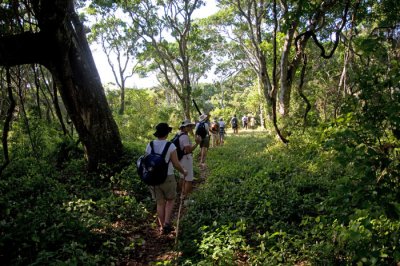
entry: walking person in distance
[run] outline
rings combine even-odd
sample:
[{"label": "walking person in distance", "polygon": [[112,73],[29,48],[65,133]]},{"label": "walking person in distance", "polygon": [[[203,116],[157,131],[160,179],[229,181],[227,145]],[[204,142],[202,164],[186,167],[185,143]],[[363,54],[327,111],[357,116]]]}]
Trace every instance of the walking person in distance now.
[{"label": "walking person in distance", "polygon": [[209,127],[209,125],[207,121],[209,115],[203,114],[199,116],[199,123],[197,123],[195,130],[195,135],[200,137],[201,138],[200,147],[201,148],[200,153],[200,166],[204,168],[205,167],[205,163],[206,157],[210,142]]},{"label": "walking person in distance", "polygon": [[210,130],[209,130],[211,134],[211,147],[213,148],[219,145],[219,124],[217,120],[217,118],[214,118],[213,122],[211,123]]},{"label": "walking person in distance", "polygon": [[219,141],[220,145],[223,145],[224,144],[225,132],[225,124],[226,126],[225,122],[224,122],[222,117],[221,117],[218,122],[219,126]]},{"label": "walking person in distance", "polygon": [[233,131],[234,134],[238,134],[238,120],[236,116],[236,114],[234,114],[230,121]]}]

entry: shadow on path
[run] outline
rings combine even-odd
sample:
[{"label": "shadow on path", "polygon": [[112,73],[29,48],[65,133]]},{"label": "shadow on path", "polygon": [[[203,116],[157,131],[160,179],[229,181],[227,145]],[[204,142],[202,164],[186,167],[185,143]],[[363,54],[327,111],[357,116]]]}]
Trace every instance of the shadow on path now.
[{"label": "shadow on path", "polygon": [[[181,205],[180,219],[186,214],[186,206],[180,198],[180,194],[178,194],[174,209],[173,218],[175,230],[168,235],[161,234],[156,223],[156,215],[155,213],[151,215],[146,223],[141,228],[134,231],[129,234],[128,237],[133,243],[138,243],[133,252],[129,254],[129,257],[121,260],[117,265],[137,266],[152,265],[156,265],[157,263],[169,261],[173,263],[177,262],[181,254],[176,251],[176,228],[178,217],[179,206]],[[199,167],[199,173],[200,177],[194,180],[193,185],[193,191],[194,191],[203,183],[204,183],[208,174],[208,170],[207,165],[203,167]],[[179,230],[178,232],[178,238],[179,236]]]}]

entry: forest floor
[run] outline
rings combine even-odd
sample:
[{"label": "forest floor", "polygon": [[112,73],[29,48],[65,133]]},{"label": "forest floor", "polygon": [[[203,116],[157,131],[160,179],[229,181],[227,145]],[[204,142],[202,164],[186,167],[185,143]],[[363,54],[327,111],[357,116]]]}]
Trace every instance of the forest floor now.
[{"label": "forest floor", "polygon": [[[156,215],[154,214],[150,216],[148,221],[141,227],[140,231],[131,232],[129,238],[135,239],[140,238],[142,239],[142,244],[136,247],[134,254],[130,254],[130,257],[121,261],[118,265],[136,266],[153,265],[167,261],[172,262],[176,262],[181,255],[176,248],[179,237],[179,227],[177,231],[177,224],[179,209],[181,206],[180,219],[185,215],[186,209],[184,202],[180,198],[180,194],[178,194],[175,204],[173,216],[174,231],[167,235],[163,235],[159,230],[158,226],[156,226]],[[193,181],[193,191],[197,189],[205,180],[207,175],[207,167],[203,168],[200,168],[200,176]],[[128,227],[126,231],[129,231]],[[178,238],[176,237],[178,232]]]}]

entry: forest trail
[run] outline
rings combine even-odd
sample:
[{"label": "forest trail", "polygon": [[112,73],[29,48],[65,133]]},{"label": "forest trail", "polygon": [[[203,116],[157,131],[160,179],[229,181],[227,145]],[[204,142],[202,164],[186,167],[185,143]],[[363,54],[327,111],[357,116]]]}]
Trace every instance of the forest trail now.
[{"label": "forest trail", "polygon": [[[136,246],[133,254],[131,253],[129,257],[121,261],[119,265],[139,266],[150,265],[156,265],[156,263],[160,263],[168,261],[174,263],[178,261],[181,255],[177,250],[176,239],[176,227],[180,202],[180,194],[178,194],[175,206],[172,220],[175,228],[175,231],[168,235],[163,235],[159,232],[157,224],[155,210],[151,215],[146,223],[140,229],[135,232],[132,232],[130,238],[135,239],[142,239],[142,245]],[[194,169],[198,168],[198,173],[195,169],[195,179],[193,183],[193,192],[197,190],[207,179],[210,170],[207,164],[204,168],[200,166],[198,154],[194,156]],[[250,136],[258,130],[250,130],[248,131],[241,131],[235,136]],[[182,203],[182,207],[180,215],[180,221],[186,212],[186,206]],[[228,130],[227,135],[229,136],[233,136],[233,132]],[[219,149],[219,147],[214,148],[210,147],[209,153],[211,149]],[[180,233],[178,229],[178,242]],[[207,156],[207,160],[212,159]]]},{"label": "forest trail", "polygon": [[[135,266],[156,265],[156,263],[164,262],[165,261],[176,262],[181,255],[177,250],[176,227],[178,216],[179,208],[181,204],[180,220],[185,215],[186,207],[183,201],[181,203],[180,194],[179,192],[176,201],[172,220],[175,228],[175,230],[168,235],[161,234],[156,223],[156,217],[155,212],[151,215],[146,223],[140,229],[140,231],[133,232],[127,237],[134,239],[142,239],[142,245],[138,245],[135,249],[134,253],[129,255],[130,257],[120,261],[119,265]],[[195,178],[193,185],[193,192],[205,181],[208,174],[207,166],[203,168],[199,166],[199,177]],[[179,237],[179,231],[178,233],[178,239]]]}]

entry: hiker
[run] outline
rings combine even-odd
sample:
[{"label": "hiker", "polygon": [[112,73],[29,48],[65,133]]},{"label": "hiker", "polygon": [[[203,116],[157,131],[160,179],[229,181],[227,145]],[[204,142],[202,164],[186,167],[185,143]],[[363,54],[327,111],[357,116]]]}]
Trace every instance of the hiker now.
[{"label": "hiker", "polygon": [[180,132],[177,134],[180,134],[179,139],[179,147],[176,148],[183,150],[183,155],[180,161],[181,164],[188,172],[187,176],[180,175],[180,187],[182,188],[182,192],[185,198],[192,190],[192,183],[194,178],[193,165],[193,150],[198,146],[202,139],[198,136],[195,136],[195,143],[193,146],[188,135],[188,133],[192,131],[195,125],[189,120],[184,120],[180,126]]},{"label": "hiker", "polygon": [[251,129],[255,129],[255,125],[256,121],[255,122],[255,117],[251,116],[250,119],[250,127]]},{"label": "hiker", "polygon": [[224,123],[222,116],[219,120],[218,125],[219,123],[219,141],[220,145],[223,145],[224,144],[225,130],[225,121]]},{"label": "hiker", "polygon": [[233,131],[234,134],[238,134],[238,120],[236,116],[236,114],[234,114],[230,121]]},{"label": "hiker", "polygon": [[[172,142],[165,156],[165,161],[169,162],[168,167],[168,175],[164,183],[157,186],[149,186],[153,198],[156,202],[157,208],[158,222],[160,227],[160,231],[164,234],[168,234],[174,230],[171,224],[171,217],[174,207],[177,190],[177,185],[174,174],[173,167],[180,172],[183,176],[188,176],[188,171],[182,167],[178,159],[176,147]],[[157,139],[153,141],[153,147],[155,153],[161,154],[167,142],[167,138],[172,129],[167,123],[159,123],[156,127],[156,132],[153,134]],[[150,142],[146,148],[146,154],[150,154],[151,152]]]},{"label": "hiker", "polygon": [[242,118],[242,124],[243,128],[247,130],[248,128],[248,118],[245,114]]},{"label": "hiker", "polygon": [[199,123],[196,124],[195,133],[195,135],[197,135],[201,137],[200,148],[201,148],[200,153],[200,165],[201,167],[205,167],[205,161],[210,142],[209,129],[209,125],[207,121],[208,119],[208,115],[206,114],[201,114],[199,118]]},{"label": "hiker", "polygon": [[218,118],[214,118],[213,122],[211,123],[210,130],[209,130],[211,134],[211,139],[212,147],[215,147],[219,145],[219,135],[218,137],[219,129],[219,125],[217,119]]}]

